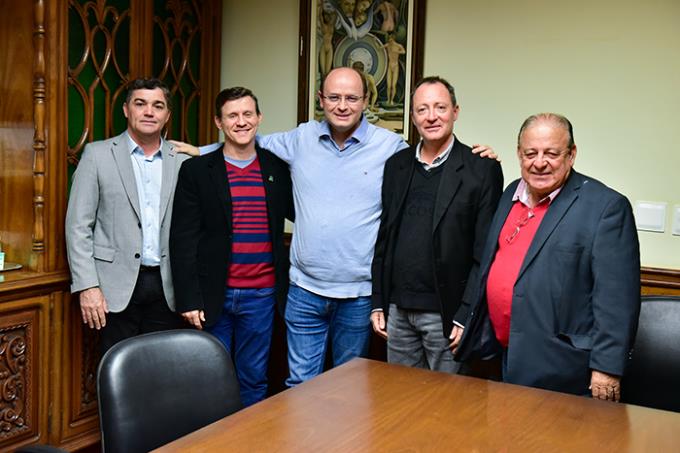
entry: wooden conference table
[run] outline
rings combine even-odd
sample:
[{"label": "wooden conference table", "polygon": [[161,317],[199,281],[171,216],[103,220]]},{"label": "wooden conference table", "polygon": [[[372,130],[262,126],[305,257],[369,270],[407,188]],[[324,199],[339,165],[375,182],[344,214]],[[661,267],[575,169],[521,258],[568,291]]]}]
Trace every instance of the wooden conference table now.
[{"label": "wooden conference table", "polygon": [[155,452],[365,452],[441,452],[448,451],[501,452],[599,452],[612,451],[661,452],[680,451],[680,414],[629,405],[613,403],[525,387],[392,365],[364,359],[356,359],[297,387],[285,391],[160,448]]}]

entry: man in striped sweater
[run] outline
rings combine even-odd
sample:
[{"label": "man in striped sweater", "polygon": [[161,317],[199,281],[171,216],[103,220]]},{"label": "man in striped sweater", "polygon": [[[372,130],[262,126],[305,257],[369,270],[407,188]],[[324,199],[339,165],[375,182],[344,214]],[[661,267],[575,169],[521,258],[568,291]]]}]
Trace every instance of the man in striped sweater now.
[{"label": "man in striped sweater", "polygon": [[288,255],[283,243],[284,218],[294,218],[290,176],[287,164],[254,142],[261,116],[256,96],[247,88],[235,87],[221,91],[216,99],[215,124],[226,136],[221,151],[191,159],[180,170],[176,190],[170,240],[170,252],[174,283],[176,287],[177,310],[194,327],[207,330],[219,338],[232,354],[240,383],[242,404],[246,407],[264,398],[267,390],[266,379],[275,304],[284,307],[288,284]]}]

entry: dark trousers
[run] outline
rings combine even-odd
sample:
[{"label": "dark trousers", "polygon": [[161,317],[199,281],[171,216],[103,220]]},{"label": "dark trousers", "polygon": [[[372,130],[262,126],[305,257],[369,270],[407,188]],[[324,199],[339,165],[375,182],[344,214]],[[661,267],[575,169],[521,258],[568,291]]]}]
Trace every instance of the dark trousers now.
[{"label": "dark trousers", "polygon": [[109,312],[106,317],[106,326],[101,330],[100,347],[102,355],[117,342],[140,334],[186,327],[181,317],[169,309],[163,290],[160,267],[150,268],[143,267],[140,272],[128,306],[122,312],[116,313]]}]

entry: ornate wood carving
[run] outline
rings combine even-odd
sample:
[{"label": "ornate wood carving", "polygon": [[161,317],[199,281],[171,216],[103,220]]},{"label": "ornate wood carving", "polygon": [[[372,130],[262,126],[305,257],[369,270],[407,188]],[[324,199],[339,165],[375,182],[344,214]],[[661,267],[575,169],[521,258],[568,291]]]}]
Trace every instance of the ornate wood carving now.
[{"label": "ornate wood carving", "polygon": [[18,442],[29,439],[38,434],[38,414],[37,409],[40,399],[39,378],[36,372],[39,358],[36,353],[38,345],[39,321],[39,312],[47,301],[46,296],[26,300],[15,304],[8,310],[6,306],[1,308],[0,327],[0,443],[0,450]]},{"label": "ornate wood carving", "polygon": [[80,407],[81,413],[96,409],[97,401],[96,374],[100,358],[99,349],[99,337],[98,333],[84,324],[80,323],[83,341],[81,350],[82,357],[80,393]]},{"label": "ornate wood carving", "polygon": [[28,428],[26,424],[26,405],[30,403],[27,397],[26,392],[29,385],[30,376],[26,375],[27,359],[26,354],[27,350],[26,341],[27,331],[30,329],[28,325],[15,326],[10,330],[0,330],[0,436],[13,436],[25,432]]},{"label": "ornate wood carving", "polygon": [[162,39],[162,43],[154,42],[154,71],[157,77],[164,81],[170,88],[173,95],[174,111],[174,117],[168,127],[169,136],[194,143],[198,142],[198,111],[201,93],[199,76],[201,59],[201,5],[195,0],[168,0],[165,5],[165,11],[154,11],[154,30]]},{"label": "ornate wood carving", "polygon": [[[78,30],[71,28],[70,33],[82,33],[82,41],[77,43],[79,50],[72,41],[69,46],[69,53],[81,52],[77,55],[69,55],[69,61],[78,63],[68,69],[68,85],[72,88],[69,103],[80,100],[83,111],[82,124],[70,124],[70,128],[81,126],[79,137],[71,142],[67,154],[68,163],[77,165],[77,156],[87,142],[110,137],[119,131],[114,131],[114,115],[120,115],[116,108],[122,103],[121,97],[124,93],[125,85],[129,79],[129,55],[127,51],[128,35],[121,35],[124,23],[129,22],[130,9],[120,11],[103,0],[85,1],[69,0],[69,9],[72,15],[77,18]],[[125,43],[119,53],[117,45],[119,42]]]}]

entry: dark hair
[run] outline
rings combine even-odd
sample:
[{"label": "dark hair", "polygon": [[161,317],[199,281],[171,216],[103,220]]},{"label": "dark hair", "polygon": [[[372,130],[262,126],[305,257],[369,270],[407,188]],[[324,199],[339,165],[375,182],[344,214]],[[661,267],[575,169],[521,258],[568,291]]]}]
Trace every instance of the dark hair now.
[{"label": "dark hair", "polygon": [[126,105],[131,101],[134,91],[143,89],[152,90],[159,88],[161,89],[164,95],[168,109],[172,111],[172,103],[171,92],[166,84],[157,78],[138,78],[130,81],[127,85]]},{"label": "dark hair", "polygon": [[411,109],[413,109],[413,100],[416,90],[421,86],[425,84],[433,84],[440,83],[446,88],[449,93],[453,107],[455,107],[457,104],[454,87],[445,79],[438,76],[429,76],[421,79],[416,83],[412,91],[411,96]]},{"label": "dark hair", "polygon": [[540,113],[538,114],[532,115],[523,122],[520,129],[517,140],[518,146],[520,142],[521,136],[525,129],[526,129],[538,121],[549,121],[567,131],[569,136],[569,141],[568,148],[572,149],[575,144],[572,124],[565,116],[554,113]]},{"label": "dark hair", "polygon": [[217,96],[215,102],[215,116],[220,119],[222,115],[222,108],[227,102],[247,97],[251,97],[255,103],[257,116],[260,114],[258,99],[250,89],[242,87],[233,87],[222,90]]},{"label": "dark hair", "polygon": [[[360,77],[362,85],[363,94],[364,98],[368,93],[368,86],[367,81],[362,71],[356,69],[352,67],[343,67],[349,69],[354,72]],[[322,78],[320,86],[321,91],[325,90],[324,89],[325,83],[328,76],[334,71],[331,70]],[[340,68],[335,68],[338,69]]]}]

